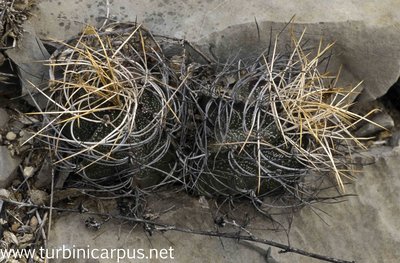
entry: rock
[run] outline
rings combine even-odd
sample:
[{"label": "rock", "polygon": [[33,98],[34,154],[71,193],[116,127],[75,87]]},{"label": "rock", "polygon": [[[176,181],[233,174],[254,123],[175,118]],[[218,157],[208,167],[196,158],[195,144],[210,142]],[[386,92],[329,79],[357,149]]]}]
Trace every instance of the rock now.
[{"label": "rock", "polygon": [[8,124],[8,126],[12,132],[13,131],[16,135],[17,134],[24,128],[24,124],[22,123],[18,120],[10,120]]},{"label": "rock", "polygon": [[[363,167],[362,172],[357,174],[357,180],[351,185],[347,186],[346,193],[356,195],[347,199],[342,204],[324,205],[320,203],[302,210],[294,218],[290,234],[291,245],[300,244],[305,248],[312,248],[313,251],[352,261],[377,263],[384,262],[397,262],[400,255],[400,251],[396,248],[400,247],[400,222],[398,218],[400,211],[398,204],[400,189],[400,179],[398,171],[400,170],[400,147],[395,148],[383,147],[383,149],[374,149],[375,162]],[[278,254],[273,257],[283,263],[296,262],[303,263],[320,261],[314,261],[309,258],[293,254],[289,256]],[[325,215],[315,213],[316,209],[321,209]],[[369,242],[365,242],[366,238],[374,236]]]},{"label": "rock", "polygon": [[0,108],[0,129],[4,129],[9,119],[9,115],[8,115],[7,111],[2,108]]},{"label": "rock", "polygon": [[6,199],[6,200],[10,198],[11,196],[11,192],[6,189],[0,189],[0,199]]},{"label": "rock", "polygon": [[[364,89],[359,99],[370,101],[382,96],[399,79],[400,52],[398,28],[400,17],[397,13],[399,4],[397,0],[371,0],[367,6],[362,0],[347,1],[339,0],[326,1],[316,6],[314,0],[294,1],[271,0],[267,2],[263,0],[254,0],[244,6],[242,0],[235,0],[219,2],[211,1],[202,1],[200,5],[197,0],[168,2],[164,0],[144,1],[115,0],[108,9],[116,21],[138,21],[155,33],[179,38],[205,45],[208,51],[211,42],[216,48],[228,50],[231,58],[240,53],[268,48],[271,28],[274,37],[295,14],[294,25],[289,27],[293,32],[301,34],[303,28],[308,27],[304,38],[311,39],[317,43],[322,39],[327,42],[335,42],[336,65],[342,65],[347,84],[355,85],[361,81]],[[81,23],[96,25],[101,25],[104,21],[99,17],[106,17],[107,8],[86,8],[84,13],[81,9],[94,4],[92,0],[73,1],[75,2],[43,0],[37,3],[38,9],[32,19],[40,38],[69,39],[82,30]],[[69,23],[60,23],[58,17],[62,17],[67,21],[78,21]],[[191,13],[190,20],[186,15]],[[254,21],[256,19],[258,23],[258,28]],[[232,16],[232,12],[239,15]],[[152,12],[147,10],[158,10]]]},{"label": "rock", "polygon": [[30,226],[33,230],[34,231],[37,229],[38,225],[38,218],[37,220],[36,216],[33,216],[30,220]]},{"label": "rock", "polygon": [[18,228],[22,225],[18,222],[14,222],[11,227],[11,230],[15,233],[17,233]]},{"label": "rock", "polygon": [[33,176],[35,171],[35,168],[31,166],[26,166],[25,168],[24,166],[23,173],[24,177],[25,177],[29,178]]},{"label": "rock", "polygon": [[21,161],[19,158],[15,157],[13,158],[10,153],[7,147],[5,146],[0,146],[0,188],[5,188],[15,179],[16,173],[17,168]]},{"label": "rock", "polygon": [[17,136],[14,132],[10,131],[6,134],[6,139],[10,141],[12,141],[16,139],[17,137]]},{"label": "rock", "polygon": [[48,204],[49,200],[49,196],[45,191],[37,190],[30,190],[29,192],[30,200],[31,200],[33,204],[38,205],[44,205]]},{"label": "rock", "polygon": [[[34,27],[27,21],[23,24],[24,32],[22,38],[20,39],[16,48],[5,51],[9,59],[11,59],[16,65],[18,69],[18,76],[20,77],[22,89],[22,95],[27,95],[26,99],[32,106],[36,106],[37,102],[40,106],[44,106],[45,101],[43,96],[38,94],[36,87],[41,87],[47,85],[46,80],[48,77],[48,70],[44,64],[37,62],[47,60],[50,56],[41,41],[36,35]],[[36,103],[34,103],[28,94],[35,94],[36,99]]]},{"label": "rock", "polygon": [[37,173],[35,177],[34,184],[35,188],[39,189],[48,188],[50,187],[51,183],[52,167],[49,161],[46,158],[43,163],[40,169]]},{"label": "rock", "polygon": [[371,123],[368,123],[363,126],[358,130],[354,134],[358,137],[370,137],[375,135],[379,132],[384,130],[385,129],[389,130],[393,128],[394,126],[394,121],[390,115],[386,113],[382,112],[372,118],[371,121],[379,125],[379,126],[375,125]]},{"label": "rock", "polygon": [[392,135],[392,136],[389,141],[389,145],[393,147],[396,147],[400,145],[400,131],[395,131]]}]

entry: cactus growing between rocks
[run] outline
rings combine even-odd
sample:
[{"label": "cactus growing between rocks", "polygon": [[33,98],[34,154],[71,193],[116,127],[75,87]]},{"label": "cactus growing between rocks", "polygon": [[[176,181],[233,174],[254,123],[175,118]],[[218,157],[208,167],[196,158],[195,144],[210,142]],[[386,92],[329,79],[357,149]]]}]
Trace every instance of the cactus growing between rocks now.
[{"label": "cactus growing between rocks", "polygon": [[[46,138],[52,147],[59,168],[73,170],[92,191],[110,194],[138,192],[153,190],[169,184],[179,185],[194,194],[232,198],[249,198],[256,204],[262,204],[265,196],[281,196],[286,206],[300,206],[315,198],[315,188],[306,180],[312,170],[324,178],[330,173],[335,176],[338,187],[344,191],[343,177],[351,177],[351,168],[346,162],[346,156],[351,153],[354,146],[363,146],[350,132],[353,126],[367,118],[351,112],[348,98],[358,88],[346,89],[337,86],[338,76],[319,71],[330,45],[305,52],[301,44],[304,33],[297,39],[293,35],[290,52],[277,50],[277,38],[273,47],[252,61],[239,60],[231,63],[200,63],[184,47],[182,53],[167,57],[163,51],[170,43],[166,37],[158,39],[138,24],[111,23],[98,30],[88,26],[81,35],[61,45],[49,61],[51,82],[46,96],[49,102],[43,113],[45,124],[36,135]],[[174,46],[179,48],[180,42],[175,40]]]}]

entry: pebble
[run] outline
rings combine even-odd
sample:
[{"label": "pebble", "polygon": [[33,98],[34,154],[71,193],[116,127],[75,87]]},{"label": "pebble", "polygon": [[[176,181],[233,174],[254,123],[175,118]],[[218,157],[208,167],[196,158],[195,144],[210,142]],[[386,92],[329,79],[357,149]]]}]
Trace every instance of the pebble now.
[{"label": "pebble", "polygon": [[11,229],[15,234],[17,232],[19,227],[21,226],[20,223],[16,222],[14,222],[11,227]]},{"label": "pebble", "polygon": [[33,230],[36,230],[38,225],[38,218],[37,220],[36,216],[33,216],[30,220],[30,225]]},{"label": "pebble", "polygon": [[9,190],[5,189],[0,189],[0,198],[3,199],[10,199],[11,195],[11,192]]},{"label": "pebble", "polygon": [[33,176],[35,171],[35,168],[31,166],[26,166],[25,168],[24,166],[23,173],[24,177],[29,178]]},{"label": "pebble", "polygon": [[6,139],[10,141],[12,141],[16,139],[17,137],[17,136],[14,132],[10,131],[6,134]]}]

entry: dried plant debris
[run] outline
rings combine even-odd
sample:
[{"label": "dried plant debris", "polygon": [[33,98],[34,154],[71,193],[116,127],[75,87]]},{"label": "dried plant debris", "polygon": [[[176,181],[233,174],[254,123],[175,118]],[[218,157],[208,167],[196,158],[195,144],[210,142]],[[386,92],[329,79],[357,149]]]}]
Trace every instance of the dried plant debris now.
[{"label": "dried plant debris", "polygon": [[17,40],[21,37],[23,30],[22,24],[27,20],[30,15],[30,10],[35,3],[35,0],[1,0],[0,3],[0,49],[4,49],[8,48],[15,47]]},{"label": "dried plant debris", "polygon": [[[215,63],[195,48],[187,49],[184,41],[153,35],[141,25],[134,23],[109,23],[98,29],[88,25],[80,35],[62,44],[49,59],[50,83],[46,90],[36,89],[47,97],[47,106],[36,113],[43,118],[43,125],[33,136],[50,148],[57,170],[71,175],[63,180],[62,186],[80,189],[87,194],[105,197],[134,196],[132,208],[128,209],[130,214],[143,210],[140,204],[145,194],[167,185],[175,185],[193,194],[232,199],[249,198],[261,210],[273,207],[299,207],[317,200],[318,189],[310,174],[318,174],[318,180],[333,177],[339,189],[343,191],[345,179],[352,176],[348,158],[354,149],[363,145],[351,134],[352,129],[359,121],[368,121],[367,116],[360,116],[350,111],[349,97],[353,97],[358,87],[341,87],[337,85],[338,75],[323,71],[331,45],[323,47],[322,43],[314,49],[303,49],[303,34],[297,37],[293,35],[290,50],[279,50],[278,40],[255,60]],[[200,63],[199,57],[209,63]]]},{"label": "dried plant debris", "polygon": [[[14,182],[16,187],[11,187],[10,190],[0,189],[2,193],[1,199],[8,205],[1,210],[0,227],[3,237],[1,241],[0,246],[3,251],[30,251],[31,254],[26,253],[22,253],[19,256],[17,253],[13,254],[8,258],[0,258],[4,262],[43,262],[38,253],[40,247],[46,246],[47,239],[45,231],[47,224],[49,212],[36,208],[28,207],[31,202],[31,196],[27,193],[18,189],[18,183]],[[14,205],[11,203],[17,203],[20,205]],[[36,250],[37,254],[32,253]],[[7,196],[3,195],[7,192]]]}]

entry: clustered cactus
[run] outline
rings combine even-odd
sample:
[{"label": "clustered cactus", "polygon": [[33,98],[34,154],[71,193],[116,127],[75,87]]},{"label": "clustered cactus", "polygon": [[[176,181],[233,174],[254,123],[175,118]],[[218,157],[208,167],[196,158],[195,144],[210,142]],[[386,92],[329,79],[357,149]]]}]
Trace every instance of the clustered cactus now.
[{"label": "clustered cactus", "polygon": [[[57,169],[71,171],[75,180],[86,192],[112,196],[135,192],[150,192],[166,185],[179,186],[192,193],[214,197],[249,198],[261,205],[265,196],[282,196],[288,205],[299,206],[313,197],[312,188],[305,179],[311,170],[324,177],[334,175],[339,186],[343,189],[343,178],[350,175],[345,159],[354,146],[360,143],[349,131],[356,123],[367,118],[351,112],[348,97],[355,89],[343,89],[336,86],[336,77],[319,71],[320,61],[330,47],[316,49],[314,53],[305,53],[299,40],[293,37],[292,51],[279,53],[274,47],[273,52],[265,52],[253,61],[236,61],[232,63],[201,63],[179,43],[156,37],[137,23],[111,23],[99,29],[87,26],[81,35],[61,45],[49,60],[51,81],[47,90],[39,91],[48,99],[47,107],[41,112],[45,124],[35,135],[52,146]],[[165,56],[164,49],[173,44],[178,53],[173,56]]]}]

